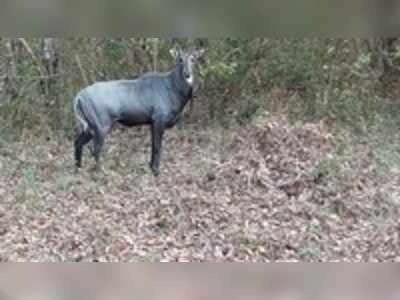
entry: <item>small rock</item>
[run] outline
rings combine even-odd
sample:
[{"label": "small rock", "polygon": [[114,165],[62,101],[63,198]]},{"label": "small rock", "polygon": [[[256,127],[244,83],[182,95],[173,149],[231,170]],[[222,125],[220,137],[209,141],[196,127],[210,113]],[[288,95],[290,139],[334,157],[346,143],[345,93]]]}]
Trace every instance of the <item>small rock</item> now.
[{"label": "small rock", "polygon": [[207,179],[210,183],[211,182],[216,180],[216,175],[213,173],[208,173],[207,175]]},{"label": "small rock", "polygon": [[0,228],[0,236],[5,236],[8,232],[9,231],[5,228]]}]

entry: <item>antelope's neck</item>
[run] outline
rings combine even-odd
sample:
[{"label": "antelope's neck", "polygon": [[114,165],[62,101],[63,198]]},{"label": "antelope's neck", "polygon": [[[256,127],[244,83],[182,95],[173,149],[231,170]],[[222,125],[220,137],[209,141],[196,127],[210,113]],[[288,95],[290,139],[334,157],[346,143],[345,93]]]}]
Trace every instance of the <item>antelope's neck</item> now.
[{"label": "antelope's neck", "polygon": [[[183,70],[183,66],[180,64],[178,64],[175,69],[174,73],[173,74],[174,79],[173,77],[174,86],[180,97],[179,97],[183,106],[186,105],[187,101],[191,99],[192,98],[193,88],[193,84],[190,84],[190,82],[184,78]],[[191,82],[195,82],[192,76],[190,79]]]}]

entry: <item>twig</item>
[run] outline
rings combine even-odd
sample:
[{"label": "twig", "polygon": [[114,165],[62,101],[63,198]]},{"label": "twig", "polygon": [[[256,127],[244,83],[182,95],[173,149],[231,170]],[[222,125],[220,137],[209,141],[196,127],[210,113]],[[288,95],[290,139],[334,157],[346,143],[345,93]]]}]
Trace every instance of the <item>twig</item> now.
[{"label": "twig", "polygon": [[76,54],[75,57],[75,59],[79,68],[83,79],[86,85],[90,84],[89,83],[89,81],[86,73],[82,65],[80,58],[78,54]]},{"label": "twig", "polygon": [[0,76],[0,81],[4,80],[8,78],[9,79],[24,79],[41,80],[50,79],[54,78],[58,78],[62,77],[66,75],[66,73],[60,73],[52,75],[34,76],[28,76],[30,77],[24,76],[13,76],[11,77],[6,75]]}]

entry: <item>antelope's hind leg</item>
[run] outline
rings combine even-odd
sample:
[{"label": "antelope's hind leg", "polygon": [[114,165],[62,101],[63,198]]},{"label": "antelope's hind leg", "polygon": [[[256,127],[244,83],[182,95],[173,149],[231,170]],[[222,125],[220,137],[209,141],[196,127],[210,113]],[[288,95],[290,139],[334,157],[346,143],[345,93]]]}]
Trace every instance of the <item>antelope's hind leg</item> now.
[{"label": "antelope's hind leg", "polygon": [[97,128],[94,135],[93,140],[93,154],[96,164],[95,170],[98,172],[102,171],[101,160],[101,156],[103,152],[104,148],[105,142],[106,137],[111,130],[113,125],[112,122],[109,122],[109,125],[101,128]]},{"label": "antelope's hind leg", "polygon": [[93,138],[93,136],[90,132],[86,131],[87,132],[82,132],[79,134],[78,134],[76,139],[75,140],[75,145],[74,143],[75,149],[75,154],[76,168],[77,170],[81,168],[82,166],[82,158],[83,150],[84,146],[88,144]]}]

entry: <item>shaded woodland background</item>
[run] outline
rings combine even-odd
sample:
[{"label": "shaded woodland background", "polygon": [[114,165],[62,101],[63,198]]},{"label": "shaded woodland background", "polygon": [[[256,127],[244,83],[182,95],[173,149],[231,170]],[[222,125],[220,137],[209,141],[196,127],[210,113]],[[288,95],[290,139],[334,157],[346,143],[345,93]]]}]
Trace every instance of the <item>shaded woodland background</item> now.
[{"label": "shaded woodland background", "polygon": [[[0,261],[270,261],[284,260],[321,261],[399,261],[400,191],[400,44],[398,38],[344,39],[237,39],[83,38],[61,39],[20,39],[0,38]],[[79,175],[74,175],[72,144],[75,123],[72,111],[72,100],[78,90],[95,81],[132,78],[144,72],[168,70],[173,63],[167,51],[176,43],[186,47],[203,47],[208,51],[199,65],[196,97],[185,113],[185,129],[168,131],[163,157],[162,176],[155,180],[148,171],[149,132],[144,128],[125,129],[117,128],[109,139],[105,165],[108,175],[94,178],[89,166]]]},{"label": "shaded woodland background", "polygon": [[327,120],[361,130],[366,130],[373,122],[394,120],[397,110],[396,87],[399,64],[398,42],[396,38],[354,39],[242,39],[230,38],[213,40],[205,39],[170,39],[148,38],[114,39],[81,38],[69,39],[10,39],[2,38],[0,52],[0,97],[3,133],[5,128],[11,128],[19,133],[24,129],[44,131],[49,129],[70,135],[72,127],[70,103],[78,90],[94,81],[131,78],[149,70],[158,71],[168,70],[172,62],[167,50],[177,43],[184,46],[205,47],[208,52],[199,69],[199,89],[197,96],[202,98],[199,105],[204,110],[198,117],[224,125],[235,123],[245,123],[265,109],[287,113],[295,120]]}]

